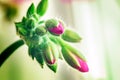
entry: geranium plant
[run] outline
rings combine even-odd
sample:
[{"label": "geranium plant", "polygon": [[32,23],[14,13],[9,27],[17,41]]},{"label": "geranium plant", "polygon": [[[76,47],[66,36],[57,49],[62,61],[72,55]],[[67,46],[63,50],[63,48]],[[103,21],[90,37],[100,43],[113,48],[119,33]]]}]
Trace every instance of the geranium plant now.
[{"label": "geranium plant", "polygon": [[21,39],[15,42],[6,49],[0,54],[0,66],[2,66],[2,65],[5,61],[16,49],[25,44],[28,46],[28,54],[32,57],[33,61],[35,58],[37,61],[41,66],[43,68],[45,63],[52,71],[56,72],[57,70],[57,65],[58,59],[63,59],[72,67],[80,71],[81,72],[88,72],[89,70],[86,60],[82,53],[68,43],[75,43],[80,42],[81,38],[78,33],[77,33],[72,30],[67,28],[61,19],[53,18],[46,20],[41,20],[41,16],[42,18],[46,12],[48,5],[48,0],[41,0],[37,7],[35,7],[34,3],[31,4],[27,11],[26,16],[24,16],[20,22],[15,22],[16,30],[17,34],[19,35]]}]

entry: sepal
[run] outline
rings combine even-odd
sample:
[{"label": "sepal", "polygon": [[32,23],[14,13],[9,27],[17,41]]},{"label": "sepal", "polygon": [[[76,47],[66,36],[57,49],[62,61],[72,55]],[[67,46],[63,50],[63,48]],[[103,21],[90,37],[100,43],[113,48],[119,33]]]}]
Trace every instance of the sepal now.
[{"label": "sepal", "polygon": [[47,65],[52,71],[56,73],[57,69],[57,63],[55,63],[51,65],[47,64]]}]

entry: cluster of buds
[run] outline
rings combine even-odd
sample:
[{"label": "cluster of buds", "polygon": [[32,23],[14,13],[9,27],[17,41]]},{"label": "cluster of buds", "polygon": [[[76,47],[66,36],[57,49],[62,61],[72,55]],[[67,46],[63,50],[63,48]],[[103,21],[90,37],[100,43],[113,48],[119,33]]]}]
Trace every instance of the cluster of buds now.
[{"label": "cluster of buds", "polygon": [[[43,69],[45,63],[52,71],[56,72],[57,68],[57,65],[58,59],[64,58],[67,63],[72,67],[82,72],[87,72],[89,71],[88,66],[86,62],[85,57],[77,50],[68,43],[71,42],[78,42],[82,39],[81,38],[78,33],[75,32],[69,29],[65,28],[64,23],[60,20],[52,18],[53,19],[44,20],[44,21],[39,19],[40,16],[44,14],[41,13],[40,15],[38,10],[37,9],[37,13],[34,7],[34,4],[32,4],[28,10],[27,15],[25,18],[24,16],[21,22],[17,22],[15,23],[16,27],[17,34],[22,38],[27,45],[28,47],[28,52],[32,59],[36,59]],[[39,9],[39,6],[36,8]],[[43,1],[45,0],[41,0]]]}]

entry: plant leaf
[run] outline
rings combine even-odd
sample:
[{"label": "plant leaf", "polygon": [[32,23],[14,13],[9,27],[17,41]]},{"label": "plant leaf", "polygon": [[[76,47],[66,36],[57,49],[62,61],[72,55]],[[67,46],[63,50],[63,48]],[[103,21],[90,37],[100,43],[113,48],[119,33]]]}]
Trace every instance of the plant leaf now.
[{"label": "plant leaf", "polygon": [[35,7],[33,3],[32,3],[30,7],[28,9],[27,13],[27,17],[31,17],[31,15],[33,15],[35,11]]},{"label": "plant leaf", "polygon": [[37,14],[41,16],[43,16],[47,10],[48,4],[48,0],[41,0],[37,7]]}]

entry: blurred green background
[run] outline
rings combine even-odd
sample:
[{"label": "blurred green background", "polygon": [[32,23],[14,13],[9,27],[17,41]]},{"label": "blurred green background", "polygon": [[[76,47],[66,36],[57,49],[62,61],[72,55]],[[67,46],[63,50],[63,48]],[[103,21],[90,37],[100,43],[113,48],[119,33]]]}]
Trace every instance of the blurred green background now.
[{"label": "blurred green background", "polygon": [[[81,43],[75,44],[76,49],[77,48],[86,56],[87,60],[90,70],[88,73],[82,73],[68,66],[64,61],[60,60],[59,61],[58,69],[57,73],[52,72],[48,67],[44,66],[44,69],[41,69],[40,65],[36,62],[36,60],[33,61],[29,56],[27,52],[28,49],[26,45],[22,46],[11,55],[2,66],[0,69],[0,80],[120,80],[119,72],[120,72],[119,68],[120,66],[120,57],[119,59],[120,53],[120,4],[120,0],[74,0],[70,3],[65,3],[60,0],[49,0],[49,7],[47,12],[43,18],[43,19],[47,19],[53,17],[57,17],[65,21],[66,25],[71,28],[79,32],[83,40],[82,39]],[[19,38],[16,34],[14,22],[16,21],[20,21],[23,16],[25,16],[27,9],[32,2],[33,2],[38,5],[39,0],[0,0],[0,53],[8,46],[14,42],[15,41],[19,39]]]}]

